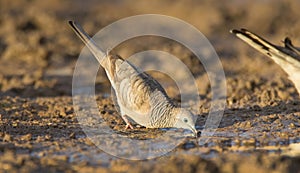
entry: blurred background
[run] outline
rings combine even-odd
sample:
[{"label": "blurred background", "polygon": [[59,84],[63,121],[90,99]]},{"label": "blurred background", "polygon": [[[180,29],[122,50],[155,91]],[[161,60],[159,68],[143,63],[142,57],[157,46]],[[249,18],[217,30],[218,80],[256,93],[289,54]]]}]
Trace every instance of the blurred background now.
[{"label": "blurred background", "polygon": [[[295,44],[300,45],[299,39],[300,35],[300,23],[298,19],[300,13],[298,9],[300,2],[291,0],[283,1],[278,0],[272,1],[266,0],[262,1],[256,0],[252,1],[226,0],[228,1],[207,0],[197,1],[193,0],[179,1],[168,0],[164,1],[156,0],[152,1],[140,0],[142,1],[92,0],[83,1],[77,0],[68,0],[64,1],[54,0],[39,1],[35,0],[18,0],[14,1],[0,0],[0,95],[21,96],[25,97],[48,96],[70,95],[73,70],[78,56],[84,46],[67,25],[67,20],[75,20],[82,24],[89,34],[93,35],[107,25],[122,18],[134,15],[150,13],[168,15],[184,20],[194,26],[207,37],[216,50],[223,64],[227,77],[241,73],[240,79],[246,74],[248,79],[257,75],[267,79],[273,79],[280,74],[284,79],[285,75],[269,58],[264,57],[229,33],[230,28],[246,28],[278,44],[287,36],[291,37]],[[157,38],[143,37],[127,41],[116,48],[116,52],[125,58],[142,50],[154,49],[166,51],[182,59],[201,80],[207,81],[203,69],[192,68],[194,63],[199,63],[191,53],[182,46],[174,42]],[[97,82],[99,91],[110,85],[100,69],[101,74]],[[206,94],[208,85],[203,82],[199,85],[203,88],[199,93]]]}]

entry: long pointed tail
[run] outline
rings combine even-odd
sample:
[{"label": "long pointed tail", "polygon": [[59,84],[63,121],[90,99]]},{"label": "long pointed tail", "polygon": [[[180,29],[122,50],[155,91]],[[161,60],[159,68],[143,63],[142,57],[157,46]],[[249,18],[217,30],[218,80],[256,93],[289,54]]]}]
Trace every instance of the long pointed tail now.
[{"label": "long pointed tail", "polygon": [[77,35],[84,43],[93,54],[96,58],[100,64],[102,64],[101,63],[103,59],[106,55],[103,50],[102,50],[97,46],[93,40],[83,29],[79,24],[74,21],[70,21],[68,22],[70,26],[74,31]]},{"label": "long pointed tail", "polygon": [[268,56],[272,59],[288,74],[290,79],[293,81],[298,92],[300,95],[300,53],[299,49],[293,46],[290,39],[286,38],[284,42],[285,46],[285,47],[278,46],[271,43],[262,38],[255,34],[245,29],[240,29],[242,30],[231,30],[231,32],[244,41],[259,51]]},{"label": "long pointed tail", "polygon": [[268,56],[276,62],[280,64],[279,60],[280,61],[285,61],[291,64],[298,65],[300,60],[300,55],[299,55],[292,49],[285,47],[283,47],[277,46],[267,41],[261,37],[245,29],[238,30],[234,29],[230,31],[230,32],[234,34],[241,39],[257,50],[264,54]]},{"label": "long pointed tail", "polygon": [[270,51],[275,52],[277,53],[278,51],[275,46],[271,43],[262,38],[255,34],[245,29],[238,30],[234,29],[230,31],[230,32],[234,34],[241,39],[247,43],[251,46],[259,51],[264,54],[268,56],[271,56]]}]

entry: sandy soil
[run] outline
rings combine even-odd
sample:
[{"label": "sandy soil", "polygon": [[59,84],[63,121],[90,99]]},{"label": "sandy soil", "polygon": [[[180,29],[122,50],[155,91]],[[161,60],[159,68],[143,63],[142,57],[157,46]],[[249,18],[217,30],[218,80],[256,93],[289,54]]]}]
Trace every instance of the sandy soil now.
[{"label": "sandy soil", "polygon": [[[296,45],[300,45],[299,1],[225,1],[221,3],[217,1],[150,1],[98,1],[90,0],[85,2],[68,0],[63,2],[58,0],[41,1],[29,0],[19,1],[0,0],[0,172],[75,172],[79,171],[90,172],[246,172],[299,172],[300,154],[300,99],[292,83],[287,76],[274,62],[260,54],[229,33],[229,29],[244,27],[265,37],[278,45],[285,36],[291,37]],[[164,14],[177,17],[195,26],[207,37],[215,48],[222,62],[225,71],[227,83],[227,105],[220,127],[207,145],[199,146],[193,138],[188,138],[173,151],[162,157],[143,161],[133,161],[116,158],[98,149],[82,130],[74,112],[72,101],[72,76],[76,61],[83,45],[67,25],[68,19],[77,20],[92,35],[105,26],[121,18],[144,13]],[[177,43],[162,39],[146,38],[131,39],[114,49],[125,58],[142,50],[154,49],[166,51],[178,57],[191,69],[201,87],[199,91],[202,105],[198,117],[197,125],[202,126],[207,116],[211,98],[210,87],[204,68],[198,68],[194,63],[199,63],[193,54]],[[107,97],[110,84],[100,69],[96,84],[97,101],[100,112],[114,130],[121,132],[125,125],[119,116],[111,99]],[[138,129],[122,133],[133,138],[157,136],[161,131],[136,127]],[[179,97],[173,87],[166,87],[167,92],[175,99]],[[166,81],[163,75],[153,74],[159,81]]]}]

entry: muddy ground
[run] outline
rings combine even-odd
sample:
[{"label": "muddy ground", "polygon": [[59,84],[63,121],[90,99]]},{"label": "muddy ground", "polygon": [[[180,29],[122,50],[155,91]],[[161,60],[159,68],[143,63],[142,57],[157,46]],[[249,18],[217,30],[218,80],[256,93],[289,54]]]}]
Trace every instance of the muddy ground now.
[{"label": "muddy ground", "polygon": [[[300,172],[300,99],[292,82],[288,80],[287,75],[271,60],[257,52],[229,33],[230,29],[243,27],[264,36],[275,44],[280,44],[284,37],[288,36],[294,40],[295,45],[300,45],[299,1],[217,1],[125,1],[70,1],[51,0],[47,1],[26,0],[0,0],[0,166],[1,172],[142,172],[291,172]],[[179,18],[193,25],[204,34],[215,48],[224,67],[227,85],[227,104],[221,124],[215,134],[206,145],[198,145],[194,138],[187,137],[178,147],[166,155],[154,159],[139,161],[132,161],[112,156],[99,149],[83,131],[75,113],[72,102],[72,77],[75,64],[83,45],[67,25],[67,20],[77,20],[89,33],[94,34],[107,25],[119,19],[133,15],[147,13],[163,14]],[[180,58],[192,71],[200,88],[201,103],[197,126],[201,130],[208,114],[211,97],[209,82],[204,69],[192,53],[177,43],[165,39],[142,37],[124,42],[114,50],[125,58],[139,51],[151,49],[166,51]],[[160,134],[160,130],[151,130],[136,126],[136,130],[124,131],[125,126],[110,98],[110,85],[101,68],[96,81],[96,92],[99,111],[113,130],[134,139],[153,137]],[[166,88],[169,95],[176,99],[180,97],[171,85]],[[153,74],[160,81],[167,81],[163,75]]]}]

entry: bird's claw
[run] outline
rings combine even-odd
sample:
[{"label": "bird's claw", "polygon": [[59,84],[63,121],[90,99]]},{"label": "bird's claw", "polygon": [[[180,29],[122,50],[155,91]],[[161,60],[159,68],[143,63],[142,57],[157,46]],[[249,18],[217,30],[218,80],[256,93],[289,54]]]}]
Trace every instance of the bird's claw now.
[{"label": "bird's claw", "polygon": [[125,130],[130,129],[134,129],[132,125],[130,124],[126,124],[125,129]]}]

